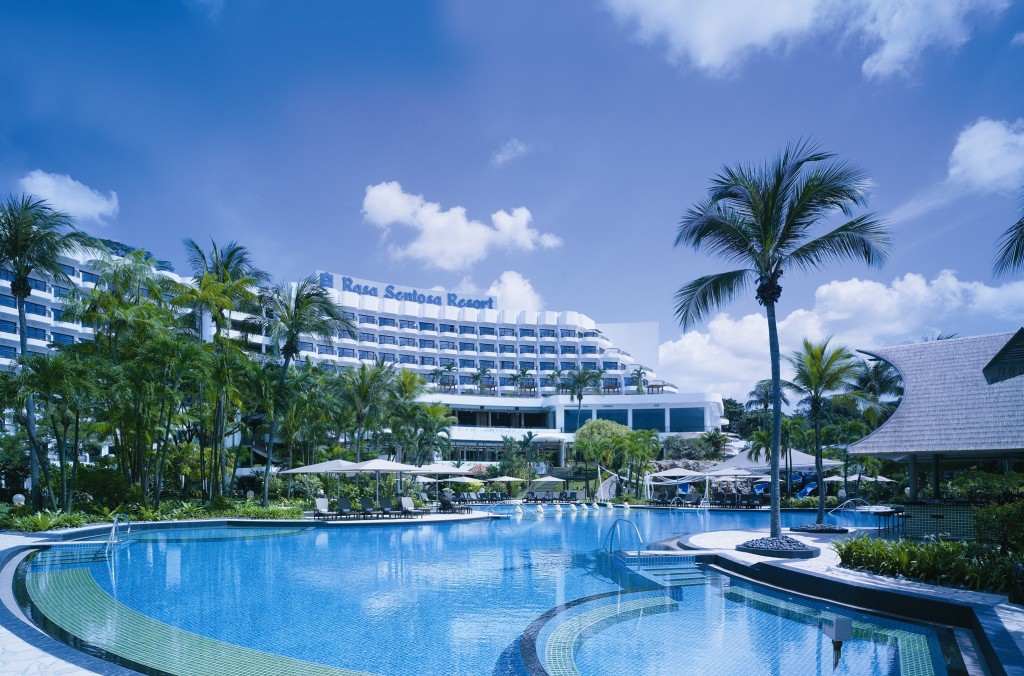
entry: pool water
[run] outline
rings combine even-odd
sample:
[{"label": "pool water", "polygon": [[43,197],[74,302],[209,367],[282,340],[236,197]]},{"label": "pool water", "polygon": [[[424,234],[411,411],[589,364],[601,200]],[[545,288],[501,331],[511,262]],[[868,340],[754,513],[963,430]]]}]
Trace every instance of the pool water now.
[{"label": "pool water", "polygon": [[[247,673],[246,664],[258,664],[262,673],[387,674],[603,674],[766,673],[795,674],[946,674],[935,630],[850,613],[854,620],[855,638],[844,645],[839,667],[832,672],[832,644],[820,631],[821,618],[840,611],[737,582],[697,565],[678,574],[671,586],[661,587],[627,574],[603,550],[610,527],[624,515],[636,524],[646,543],[684,533],[767,525],[768,512],[605,510],[468,522],[336,528],[224,527],[135,531],[127,544],[114,548],[109,559],[98,551],[43,550],[22,567],[21,578],[36,620],[69,642],[155,673]],[[800,525],[814,518],[806,514],[784,514],[784,525]],[[874,525],[869,515],[849,515],[861,525]]]}]

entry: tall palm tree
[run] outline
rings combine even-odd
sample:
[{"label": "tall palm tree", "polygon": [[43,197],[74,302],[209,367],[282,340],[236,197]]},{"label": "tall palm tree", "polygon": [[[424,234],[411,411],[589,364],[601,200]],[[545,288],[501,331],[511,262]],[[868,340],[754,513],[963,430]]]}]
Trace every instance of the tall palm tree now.
[{"label": "tall palm tree", "polygon": [[482,393],[484,381],[490,376],[491,370],[488,368],[481,366],[470,376],[471,380],[477,389],[478,393]]},{"label": "tall palm tree", "polygon": [[1020,205],[1022,216],[1016,223],[1012,225],[1002,234],[998,244],[997,256],[993,267],[994,275],[1000,276],[1017,271],[1024,271],[1024,190],[1022,190]]},{"label": "tall palm tree", "polygon": [[398,372],[389,393],[391,402],[388,407],[392,431],[398,443],[397,462],[406,462],[404,456],[416,433],[421,414],[421,405],[417,400],[427,389],[425,380],[415,372],[403,369]]},{"label": "tall palm tree", "polygon": [[879,359],[860,361],[852,384],[869,405],[864,407],[865,422],[874,430],[888,417],[903,394],[902,378],[897,370],[889,363]]},{"label": "tall palm tree", "polygon": [[342,405],[352,413],[354,425],[354,438],[357,462],[361,462],[362,446],[370,421],[383,419],[394,379],[394,372],[391,365],[379,361],[373,364],[362,363],[357,367],[346,370],[339,377],[339,398]]},{"label": "tall palm tree", "polygon": [[802,349],[792,353],[786,358],[794,371],[793,379],[783,383],[786,388],[802,396],[802,403],[808,406],[813,432],[816,477],[818,488],[818,500],[817,523],[823,523],[825,503],[821,434],[824,406],[828,400],[853,396],[846,393],[854,389],[853,381],[858,371],[858,361],[845,346],[830,346],[830,337],[823,341],[815,344],[804,338]]},{"label": "tall palm tree", "polygon": [[[92,242],[89,237],[74,229],[71,217],[53,208],[44,200],[26,195],[17,196],[9,195],[0,205],[0,266],[12,274],[11,293],[15,297],[18,314],[20,345],[20,355],[28,353],[26,309],[26,300],[32,293],[30,278],[34,272],[71,287],[70,279],[61,267],[61,257],[71,255],[87,247]],[[31,453],[31,499],[33,508],[38,511],[43,507],[39,480],[40,465],[47,460],[38,451]],[[31,440],[36,440],[36,415],[33,397],[29,395],[25,401],[26,431]],[[34,448],[39,448],[39,444],[33,443]]]},{"label": "tall palm tree", "polygon": [[[740,267],[727,272],[705,275],[681,287],[676,294],[676,315],[684,328],[701,320],[754,285],[756,300],[766,308],[772,380],[771,537],[781,536],[780,498],[778,484],[782,411],[779,338],[775,311],[782,292],[780,281],[786,268],[809,270],[820,269],[828,263],[859,259],[874,266],[883,262],[890,243],[887,227],[871,212],[851,218],[853,209],[866,203],[867,174],[859,168],[836,159],[813,144],[802,142],[789,145],[778,157],[763,166],[726,166],[712,181],[707,197],[687,211],[678,227],[675,244],[706,250]],[[813,237],[815,226],[838,212],[850,219],[818,237]]]},{"label": "tall palm tree", "polygon": [[599,387],[600,385],[603,372],[586,369],[572,371],[567,382],[571,400],[577,401],[577,411],[576,428],[577,430],[581,427],[580,418],[583,399],[587,391]]},{"label": "tall palm tree", "polygon": [[[294,284],[278,285],[262,293],[261,304],[266,317],[264,329],[272,350],[281,359],[277,390],[279,397],[284,397],[287,372],[290,365],[300,352],[299,342],[302,335],[312,335],[328,342],[338,335],[345,334],[354,339],[356,335],[354,323],[346,317],[341,308],[333,302],[325,289],[321,288],[315,276],[310,276]],[[263,498],[262,503],[264,507],[269,506],[269,485],[271,456],[278,420],[275,414],[270,421],[266,464],[264,472]],[[285,409],[287,402],[279,400],[275,409]]]},{"label": "tall palm tree", "polygon": [[[769,378],[757,382],[753,389],[748,394],[748,399],[745,405],[746,410],[750,411],[759,410],[761,413],[762,423],[763,429],[769,429],[769,413],[772,403],[772,382]],[[781,395],[781,400],[784,405],[790,405],[784,391]]]},{"label": "tall palm tree", "polygon": [[644,392],[645,374],[645,370],[643,366],[639,366],[629,373],[634,380],[637,394],[641,394]]},{"label": "tall palm tree", "polygon": [[554,389],[557,395],[562,384],[563,370],[557,368],[550,371],[547,377],[547,379]]}]

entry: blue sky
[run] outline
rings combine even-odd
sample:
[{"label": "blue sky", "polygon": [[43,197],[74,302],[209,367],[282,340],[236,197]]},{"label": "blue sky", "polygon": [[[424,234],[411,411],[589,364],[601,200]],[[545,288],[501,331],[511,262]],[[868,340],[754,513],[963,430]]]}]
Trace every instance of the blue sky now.
[{"label": "blue sky", "polygon": [[1011,330],[1024,324],[1024,281],[992,278],[991,265],[997,236],[1018,218],[1024,170],[1024,4],[1007,0],[867,0],[596,2],[268,2],[253,0],[76,3],[43,1],[5,5],[5,37],[0,48],[0,191],[38,193],[72,214],[85,230],[147,248],[184,271],[181,238],[240,240],[277,279],[294,279],[321,268],[379,281],[497,293],[507,306],[581,311],[600,321],[658,320],[661,325],[661,374],[686,390],[711,390],[740,397],[767,372],[764,322],[752,297],[736,302],[711,321],[683,334],[672,318],[672,293],[691,278],[725,267],[706,255],[672,248],[675,225],[724,163],[761,162],[792,140],[807,136],[869,171],[873,187],[870,206],[892,222],[896,250],[881,270],[852,265],[785,277],[780,313],[784,351],[830,334],[852,346],[866,348],[910,340],[942,330],[966,335]]}]

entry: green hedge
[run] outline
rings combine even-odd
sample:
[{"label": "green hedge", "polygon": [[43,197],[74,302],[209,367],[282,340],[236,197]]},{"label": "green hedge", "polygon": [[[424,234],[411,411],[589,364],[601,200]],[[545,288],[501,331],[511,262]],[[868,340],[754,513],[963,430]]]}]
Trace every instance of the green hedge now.
[{"label": "green hedge", "polygon": [[978,542],[886,540],[861,535],[848,539],[835,541],[832,545],[839,555],[842,565],[894,577],[899,576],[928,583],[998,593],[1007,593],[1011,588],[1014,566],[1018,559],[1014,554],[1002,551],[996,546]]}]

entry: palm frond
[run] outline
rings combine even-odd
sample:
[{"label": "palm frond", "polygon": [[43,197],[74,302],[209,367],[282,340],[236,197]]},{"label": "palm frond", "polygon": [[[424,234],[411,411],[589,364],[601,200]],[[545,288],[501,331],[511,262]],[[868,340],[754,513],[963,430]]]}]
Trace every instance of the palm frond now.
[{"label": "palm frond", "polygon": [[[1024,270],[1024,216],[1007,229],[1001,236],[997,246],[997,255],[993,267],[993,274],[998,277],[1019,270]],[[1024,192],[1022,192],[1021,205],[1021,211],[1024,212]]]},{"label": "palm frond", "polygon": [[857,217],[841,225],[820,237],[804,242],[786,256],[789,263],[803,269],[820,269],[825,263],[852,260],[861,260],[872,266],[879,266],[885,262],[891,247],[891,240],[886,223],[873,213],[869,213]]},{"label": "palm frond", "polygon": [[703,276],[680,288],[675,295],[675,315],[684,329],[706,318],[711,312],[729,302],[747,289],[755,278],[757,273],[749,268]]}]

